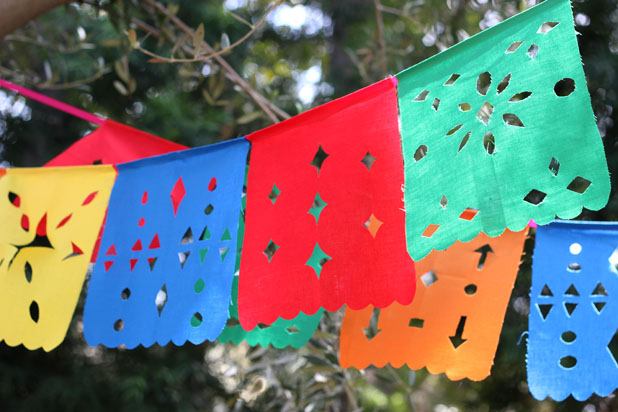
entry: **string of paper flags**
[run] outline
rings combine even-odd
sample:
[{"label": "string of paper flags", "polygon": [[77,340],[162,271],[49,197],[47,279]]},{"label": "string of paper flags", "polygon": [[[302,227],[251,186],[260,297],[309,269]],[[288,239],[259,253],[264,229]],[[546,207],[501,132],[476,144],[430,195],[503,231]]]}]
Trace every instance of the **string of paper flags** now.
[{"label": "string of paper flags", "polygon": [[324,312],[347,306],[341,330],[340,362],[343,367],[402,366],[447,374],[448,378],[481,380],[489,375],[530,219],[539,224],[534,255],[527,363],[530,392],[536,397],[587,399],[593,392],[604,396],[618,387],[618,364],[613,353],[618,285],[615,256],[618,234],[615,224],[552,222],[553,218],[574,219],[584,207],[597,211],[608,202],[610,183],[603,147],[593,115],[577,45],[569,0],[548,0],[401,73],[244,138],[191,149],[108,120],[42,168],[0,170],[0,338],[9,345],[49,351],[63,342],[91,260],[95,262],[84,309],[84,337],[89,344],[110,347],[212,341],[300,347],[308,341]]}]

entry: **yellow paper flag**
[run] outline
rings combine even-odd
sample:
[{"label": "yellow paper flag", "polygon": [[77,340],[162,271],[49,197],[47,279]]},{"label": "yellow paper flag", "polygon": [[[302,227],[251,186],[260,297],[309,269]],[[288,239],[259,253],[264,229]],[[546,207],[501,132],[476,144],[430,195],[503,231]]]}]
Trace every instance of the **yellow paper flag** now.
[{"label": "yellow paper flag", "polygon": [[116,173],[112,165],[78,167],[15,169],[0,169],[0,340],[4,340],[9,346],[23,345],[31,350],[41,348],[49,352],[63,341],[79,297],[90,259],[105,213]]}]

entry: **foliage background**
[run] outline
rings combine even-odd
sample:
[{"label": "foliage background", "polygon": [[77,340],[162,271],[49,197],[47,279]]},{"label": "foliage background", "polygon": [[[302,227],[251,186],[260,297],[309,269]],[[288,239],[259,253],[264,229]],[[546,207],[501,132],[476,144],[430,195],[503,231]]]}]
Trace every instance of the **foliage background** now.
[{"label": "foliage background", "polygon": [[[354,410],[435,411],[480,410],[601,411],[618,409],[615,395],[582,402],[535,401],[527,391],[525,371],[525,339],[517,343],[527,326],[531,241],[527,241],[525,257],[509,304],[492,375],[482,382],[450,381],[442,375],[431,375],[425,370],[392,369],[342,370],[338,365],[337,334],[343,312],[327,313],[311,342],[299,350],[211,344],[140,348],[131,351],[87,346],[81,334],[82,297],[65,343],[50,353],[0,346],[0,409],[7,411],[43,410],[136,411]],[[132,47],[128,29],[134,29],[141,47],[164,56],[191,58],[196,42],[149,0],[90,0],[61,7],[41,17],[0,41],[0,76],[82,108],[193,147],[240,136],[284,118],[282,112],[271,120],[216,60],[181,63],[151,63],[148,56]],[[252,88],[279,109],[293,115],[353,91],[414,64],[534,4],[535,0],[522,1],[508,0],[348,0],[344,1],[296,0],[281,3],[250,38],[222,56]],[[574,0],[573,4],[581,51],[598,126],[604,141],[611,174],[618,168],[616,121],[618,68],[618,5],[615,0]],[[91,130],[94,126],[8,92],[0,91],[0,161],[2,166],[40,166]],[[195,30],[202,22],[205,40],[218,50],[244,35],[250,28],[239,20],[257,23],[269,5],[265,0],[179,1],[163,3],[167,11]],[[613,190],[608,206],[598,213],[584,212],[582,219],[618,220],[618,198]],[[146,37],[147,27],[159,34]]]}]

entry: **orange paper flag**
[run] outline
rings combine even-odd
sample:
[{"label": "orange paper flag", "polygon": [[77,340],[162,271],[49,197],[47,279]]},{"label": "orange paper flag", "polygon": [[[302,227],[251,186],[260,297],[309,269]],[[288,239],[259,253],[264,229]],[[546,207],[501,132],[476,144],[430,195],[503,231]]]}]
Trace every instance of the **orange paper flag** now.
[{"label": "orange paper flag", "polygon": [[375,309],[372,305],[357,311],[346,309],[340,335],[340,362],[342,367],[353,366],[362,369],[371,364],[381,368],[388,363],[397,368],[406,364],[412,369],[426,368],[433,374],[445,372],[452,381],[466,377],[472,380],[481,380],[489,375],[498,342],[507,305],[517,272],[527,231],[511,232],[507,230],[500,237],[492,238],[482,234],[467,243],[457,242],[445,251],[434,251],[421,261],[415,263],[417,276],[417,292],[414,300],[408,307],[396,303],[384,309]]}]

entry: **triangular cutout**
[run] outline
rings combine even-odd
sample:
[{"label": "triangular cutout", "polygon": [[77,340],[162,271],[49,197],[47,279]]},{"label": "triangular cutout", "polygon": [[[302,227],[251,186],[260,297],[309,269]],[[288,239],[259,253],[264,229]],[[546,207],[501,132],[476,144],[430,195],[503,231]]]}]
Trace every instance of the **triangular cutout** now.
[{"label": "triangular cutout", "polygon": [[222,247],[224,248],[219,248],[219,251],[222,263],[225,259],[225,258],[229,251],[229,248],[227,247]]},{"label": "triangular cutout", "polygon": [[201,235],[199,239],[200,241],[207,240],[211,238],[211,235],[208,226],[205,226]]},{"label": "triangular cutout", "polygon": [[194,239],[192,231],[190,227],[189,227],[184,234],[180,241],[180,244],[183,245],[193,243]]},{"label": "triangular cutout", "polygon": [[157,257],[150,257],[152,258],[148,258],[148,261],[151,272],[152,271],[154,270],[154,267],[157,261]]},{"label": "triangular cutout", "polygon": [[580,296],[579,293],[573,284],[571,284],[565,293],[565,296]]},{"label": "triangular cutout", "polygon": [[191,251],[188,251],[184,252],[178,252],[179,261],[182,269],[184,266],[188,258],[191,253]]},{"label": "triangular cutout", "polygon": [[153,249],[160,248],[160,244],[158,234],[155,234],[153,237],[152,241],[150,242],[149,249]]},{"label": "triangular cutout", "polygon": [[592,302],[593,305],[598,315],[599,314],[600,314],[603,309],[606,305],[606,302]]},{"label": "triangular cutout", "polygon": [[223,241],[232,240],[229,230],[226,228],[220,240]]},{"label": "triangular cutout", "polygon": [[201,263],[204,263],[204,260],[207,254],[208,250],[208,248],[203,248],[205,249],[200,249],[199,251]]},{"label": "triangular cutout", "polygon": [[570,317],[576,308],[577,307],[577,303],[564,303],[564,306],[568,316]]},{"label": "triangular cutout", "polygon": [[541,296],[553,296],[553,294],[550,288],[549,288],[547,284],[545,284],[541,292]]},{"label": "triangular cutout", "polygon": [[537,306],[542,317],[545,320],[550,312],[553,306],[553,304],[539,304]]},{"label": "triangular cutout", "polygon": [[591,296],[608,296],[608,293],[600,281],[592,292]]}]

